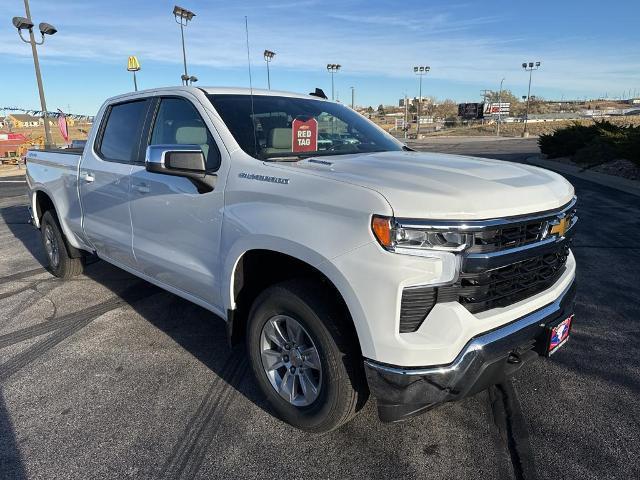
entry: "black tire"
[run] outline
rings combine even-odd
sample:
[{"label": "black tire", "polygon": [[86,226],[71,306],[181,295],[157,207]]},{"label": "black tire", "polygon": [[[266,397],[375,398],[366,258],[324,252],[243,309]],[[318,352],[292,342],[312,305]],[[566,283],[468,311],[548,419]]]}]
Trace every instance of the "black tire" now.
[{"label": "black tire", "polygon": [[[366,402],[368,394],[362,363],[362,359],[355,334],[349,324],[348,315],[324,285],[314,280],[298,279],[277,284],[266,289],[255,300],[249,313],[247,333],[247,347],[254,375],[261,389],[280,418],[291,425],[302,430],[317,433],[329,432],[349,421]],[[322,381],[317,398],[308,406],[295,406],[280,396],[268,378],[262,363],[261,350],[261,333],[266,322],[278,315],[285,315],[293,318],[302,325],[317,348],[322,369]]]},{"label": "black tire", "polygon": [[53,275],[60,278],[67,279],[79,274],[83,272],[83,264],[81,258],[71,258],[68,247],[55,214],[48,210],[42,216],[40,229],[43,246],[49,262],[49,269]]}]

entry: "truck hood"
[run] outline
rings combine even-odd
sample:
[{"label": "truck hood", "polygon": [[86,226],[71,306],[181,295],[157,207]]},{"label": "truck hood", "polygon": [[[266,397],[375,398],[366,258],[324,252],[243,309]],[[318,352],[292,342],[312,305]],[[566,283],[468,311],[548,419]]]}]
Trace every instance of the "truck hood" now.
[{"label": "truck hood", "polygon": [[574,187],[561,176],[547,170],[528,165],[490,159],[435,153],[401,151],[308,158],[291,164],[276,164],[286,169],[303,170],[310,173],[358,185],[375,190],[385,197],[398,217],[441,219],[484,219],[525,214],[548,210],[562,206],[570,201],[574,194]]}]

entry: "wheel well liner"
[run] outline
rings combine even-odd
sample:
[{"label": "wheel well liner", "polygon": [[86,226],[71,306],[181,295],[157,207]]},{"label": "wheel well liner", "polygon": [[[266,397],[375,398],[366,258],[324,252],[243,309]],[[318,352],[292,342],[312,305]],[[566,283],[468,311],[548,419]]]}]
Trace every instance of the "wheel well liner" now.
[{"label": "wheel well liner", "polygon": [[34,212],[39,223],[43,215],[47,211],[52,209],[55,214],[56,210],[54,204],[52,200],[48,194],[41,190],[36,192],[35,205],[35,212]]}]

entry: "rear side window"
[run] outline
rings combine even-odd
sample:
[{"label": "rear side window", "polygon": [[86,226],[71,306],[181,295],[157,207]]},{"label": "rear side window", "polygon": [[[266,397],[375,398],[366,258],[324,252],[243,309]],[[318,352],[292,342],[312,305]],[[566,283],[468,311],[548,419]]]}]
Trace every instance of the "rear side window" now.
[{"label": "rear side window", "polygon": [[108,115],[101,139],[99,151],[102,157],[108,160],[123,162],[132,162],[137,160],[139,142],[147,108],[147,100],[136,101],[118,104],[111,106]]},{"label": "rear side window", "polygon": [[216,143],[199,113],[193,105],[188,100],[180,98],[163,98],[158,109],[151,137],[150,145],[199,145],[205,155],[207,171],[218,171],[221,158]]}]

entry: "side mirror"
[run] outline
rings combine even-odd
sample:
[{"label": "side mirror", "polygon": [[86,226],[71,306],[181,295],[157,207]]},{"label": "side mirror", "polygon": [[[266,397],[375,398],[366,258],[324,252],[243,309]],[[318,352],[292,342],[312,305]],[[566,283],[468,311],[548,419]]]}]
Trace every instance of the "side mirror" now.
[{"label": "side mirror", "polygon": [[204,155],[199,145],[151,145],[147,147],[145,159],[145,166],[147,171],[160,174],[184,177],[190,179],[198,189],[200,193],[210,192],[214,189],[217,176],[206,171],[206,163]]}]

